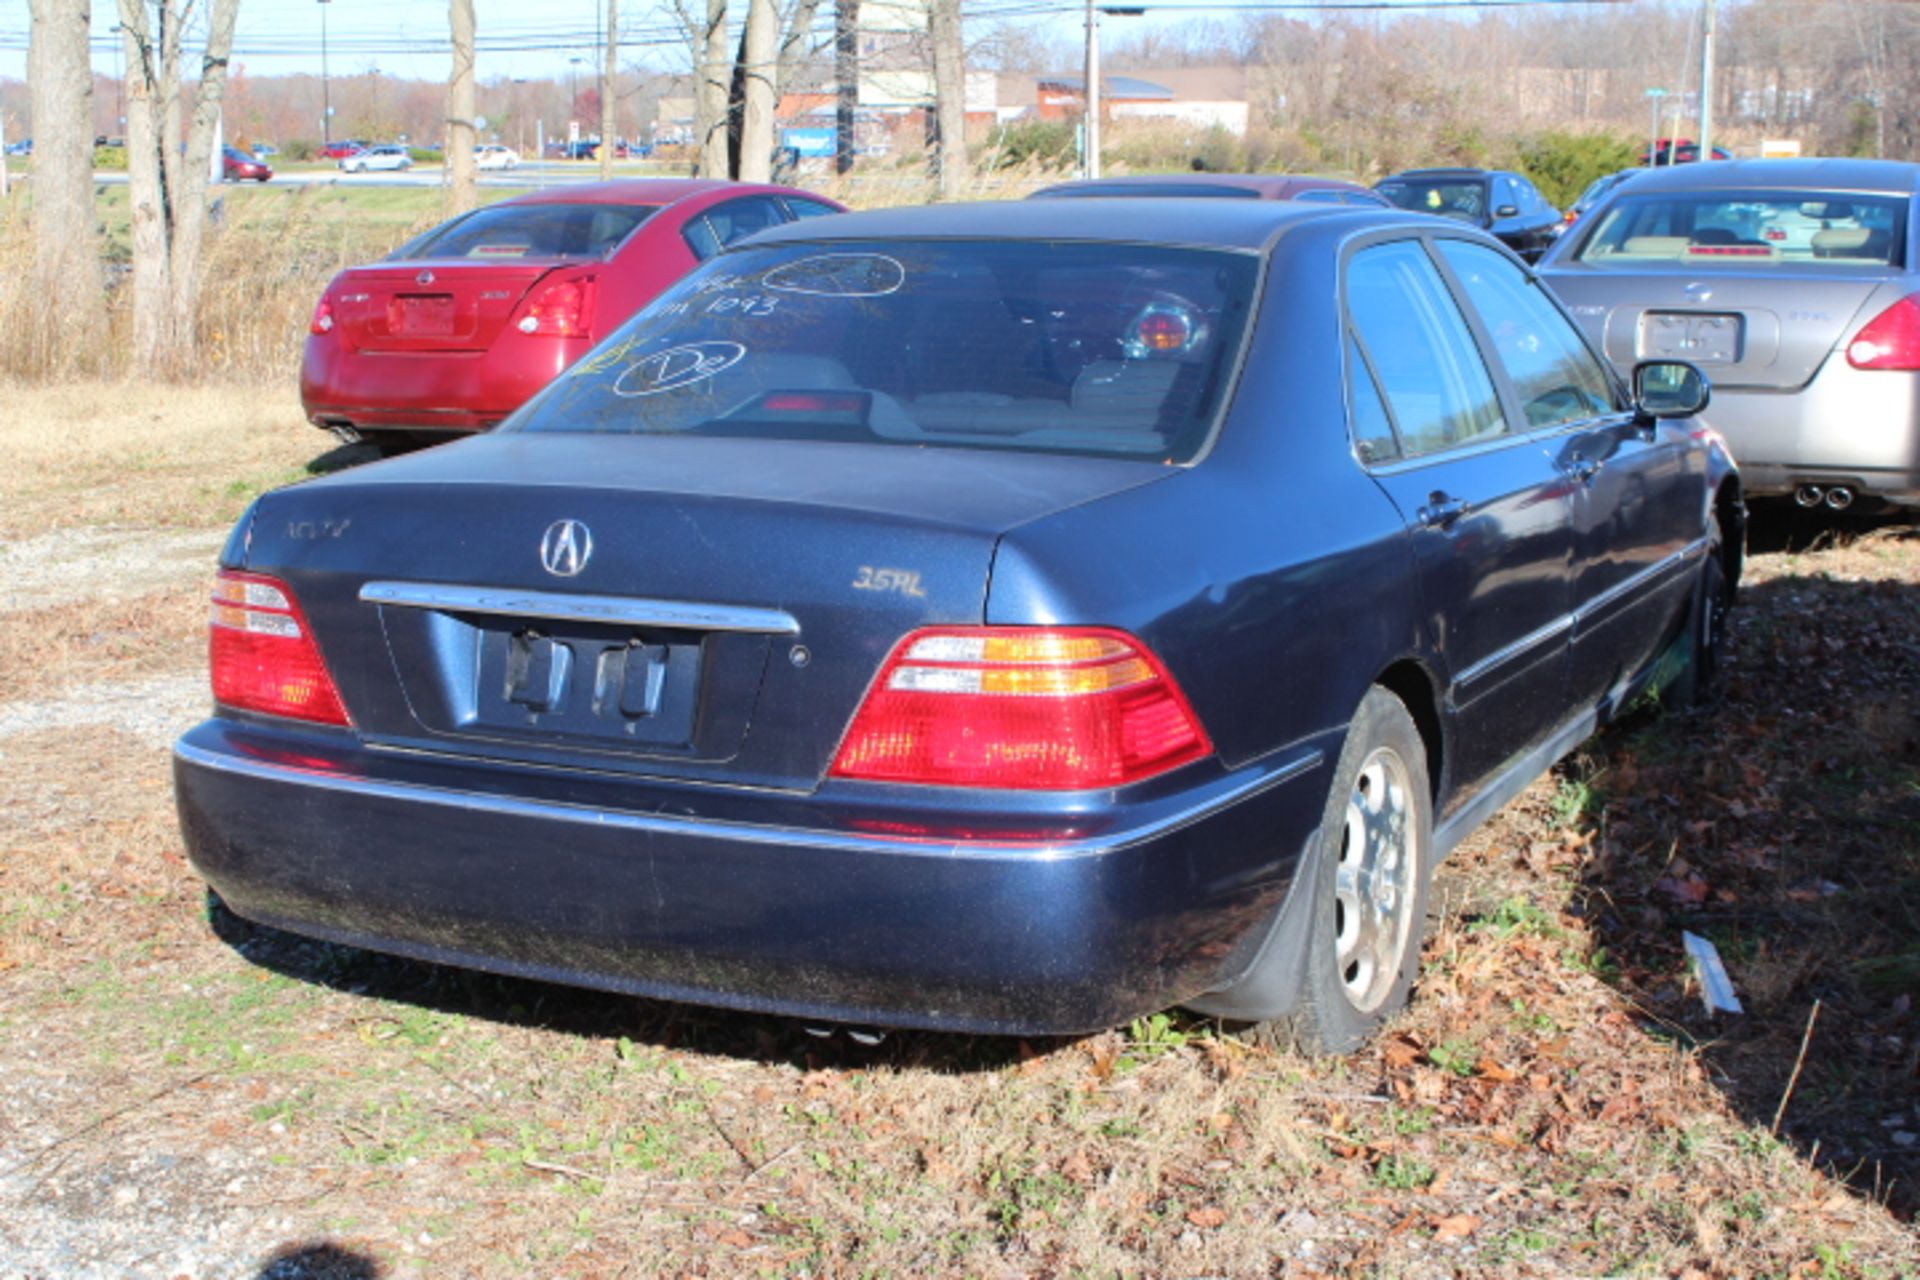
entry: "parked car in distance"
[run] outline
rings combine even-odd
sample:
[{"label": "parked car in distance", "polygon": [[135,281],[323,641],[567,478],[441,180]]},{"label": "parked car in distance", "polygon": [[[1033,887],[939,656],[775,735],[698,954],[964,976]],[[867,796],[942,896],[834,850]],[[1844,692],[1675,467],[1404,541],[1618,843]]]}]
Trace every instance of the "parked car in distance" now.
[{"label": "parked car in distance", "polygon": [[1592,181],[1562,216],[1565,227],[1573,226],[1606,196],[1623,182],[1642,171],[1638,169],[1627,169],[1604,175]]},{"label": "parked car in distance", "polygon": [[1374,190],[1400,208],[1452,218],[1489,231],[1529,262],[1538,258],[1560,233],[1561,215],[1524,176],[1513,172],[1465,168],[1436,168],[1404,171],[1376,183]]},{"label": "parked car in distance", "polygon": [[[1655,167],[1698,162],[1702,159],[1699,145],[1695,140],[1688,138],[1659,138],[1656,143],[1649,143],[1640,149],[1638,164],[1643,167]],[[1718,161],[1730,160],[1734,158],[1731,152],[1724,148],[1716,146],[1712,148],[1711,159]]]},{"label": "parked car in distance", "polygon": [[8,145],[5,154],[26,157],[31,156],[33,148],[33,140],[28,137]]},{"label": "parked car in distance", "polygon": [[340,160],[368,148],[371,144],[363,140],[354,139],[328,141],[321,149],[319,154],[326,159]]},{"label": "parked car in distance", "polygon": [[1541,273],[1593,340],[1621,371],[1642,360],[1681,356],[1700,365],[1715,382],[1708,422],[1726,437],[1753,496],[1795,495],[1802,505],[1844,509],[1863,497],[1909,506],[1920,504],[1920,273],[1913,247],[1920,165],[1871,160],[1745,159],[1646,171],[1603,201],[1541,264]]},{"label": "parked car in distance", "polygon": [[1029,1035],[1088,1032],[1182,1003],[1234,1021],[1283,1020],[1311,1048],[1352,1049],[1405,1001],[1415,973],[1434,863],[1497,807],[1673,667],[1699,685],[1713,670],[1743,542],[1738,476],[1714,436],[1692,422],[1707,386],[1684,361],[1642,366],[1632,399],[1545,290],[1491,237],[1463,225],[1387,210],[1283,201],[1120,199],[951,205],[852,214],[777,227],[719,254],[662,294],[493,434],[264,495],[227,542],[211,620],[215,714],[175,747],[180,822],[195,865],[239,917],[336,941],[502,972],[827,1022]]},{"label": "parked car in distance", "polygon": [[249,150],[254,157],[260,159],[266,159],[279,154],[279,147],[269,143],[254,143]]},{"label": "parked car in distance", "polygon": [[507,170],[519,166],[520,158],[517,152],[510,148],[500,144],[483,144],[475,147],[475,159],[476,167],[481,170]]},{"label": "parked car in distance", "polygon": [[1390,207],[1388,200],[1363,186],[1337,179],[1281,174],[1240,175],[1211,173],[1182,173],[1126,176],[1064,182],[1032,192],[1028,198],[1143,197],[1290,199],[1312,202]]},{"label": "parked car in distance", "polygon": [[302,404],[314,425],[392,448],[494,426],[674,281],[726,245],[762,229],[844,209],[832,200],[790,188],[693,179],[654,179],[555,187],[486,206],[434,228],[378,262],[343,271],[326,289],[310,324],[301,371]]},{"label": "parked car in distance", "polygon": [[390,171],[405,170],[413,166],[408,147],[398,144],[383,144],[358,150],[340,160],[338,166],[344,172],[353,173],[373,171]]},{"label": "parked car in distance", "polygon": [[227,181],[251,180],[265,183],[273,177],[273,170],[266,162],[229,145],[222,150],[222,178]]}]

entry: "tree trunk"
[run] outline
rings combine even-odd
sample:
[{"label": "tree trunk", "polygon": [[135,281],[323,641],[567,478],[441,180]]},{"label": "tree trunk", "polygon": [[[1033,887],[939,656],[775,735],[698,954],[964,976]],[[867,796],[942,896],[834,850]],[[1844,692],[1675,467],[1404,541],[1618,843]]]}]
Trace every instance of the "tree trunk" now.
[{"label": "tree trunk", "polygon": [[764,183],[770,181],[775,125],[774,77],[777,73],[779,17],[773,0],[750,0],[743,39],[741,70],[740,146],[736,176],[743,181]]},{"label": "tree trunk", "polygon": [[452,213],[463,213],[473,208],[477,201],[474,147],[477,141],[473,123],[476,112],[474,60],[475,20],[473,0],[450,0],[449,12],[452,56],[447,115],[447,168],[450,180],[448,199]]},{"label": "tree trunk", "polygon": [[619,34],[618,0],[606,0],[606,19],[604,57],[601,86],[600,153],[600,175],[603,181],[612,178],[612,163],[616,141],[616,117]]},{"label": "tree trunk", "polygon": [[[207,35],[180,184],[173,192],[174,229],[170,266],[172,348],[170,366],[176,374],[188,372],[197,354],[197,315],[201,280],[200,255],[207,215],[207,191],[215,132],[219,125],[239,0],[213,0],[207,15]],[[178,110],[179,90],[176,82],[173,98]]]},{"label": "tree trunk", "polygon": [[161,69],[148,24],[145,0],[119,0],[126,59],[126,103],[132,261],[132,372],[143,375],[156,374],[161,352],[168,347],[169,231],[164,198],[165,173],[161,141]]},{"label": "tree trunk", "polygon": [[708,0],[697,71],[696,108],[696,134],[700,148],[699,173],[701,177],[722,178],[729,176],[729,115],[731,59],[729,55],[726,20],[726,0]]},{"label": "tree trunk", "polygon": [[89,350],[100,319],[101,288],[92,182],[92,78],[88,40],[90,19],[89,0],[31,0],[29,73],[34,143],[31,182],[35,277],[30,296],[63,300],[63,305],[45,307],[47,351],[68,354]]},{"label": "tree trunk", "polygon": [[935,118],[937,142],[934,154],[941,199],[951,201],[963,198],[967,176],[965,124],[965,66],[958,0],[931,0],[930,31],[935,91]]},{"label": "tree trunk", "polygon": [[859,74],[859,0],[837,0],[835,30],[836,140],[835,171],[844,175],[852,169],[856,153],[855,135]]},{"label": "tree trunk", "polygon": [[820,0],[798,0],[789,15],[786,29],[782,37],[774,86],[776,100],[788,92],[800,70],[813,52],[812,31]]}]

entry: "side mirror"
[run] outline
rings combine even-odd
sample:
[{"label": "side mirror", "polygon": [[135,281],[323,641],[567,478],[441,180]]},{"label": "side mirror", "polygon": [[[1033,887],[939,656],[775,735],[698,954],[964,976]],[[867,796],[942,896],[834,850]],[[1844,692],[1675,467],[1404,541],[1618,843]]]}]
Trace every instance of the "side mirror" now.
[{"label": "side mirror", "polygon": [[1496,208],[1493,215],[1497,218],[1509,218],[1518,216],[1520,211],[1517,205],[1507,204]]},{"label": "side mirror", "polygon": [[1707,377],[1698,367],[1686,361],[1643,361],[1635,366],[1631,377],[1635,415],[1644,422],[1693,416],[1705,410],[1709,403],[1711,391]]}]

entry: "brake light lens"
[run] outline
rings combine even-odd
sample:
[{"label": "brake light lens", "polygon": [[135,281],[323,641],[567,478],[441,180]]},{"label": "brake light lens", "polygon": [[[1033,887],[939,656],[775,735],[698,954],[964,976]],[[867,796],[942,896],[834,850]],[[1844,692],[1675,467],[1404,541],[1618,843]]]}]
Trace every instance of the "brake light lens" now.
[{"label": "brake light lens", "polygon": [[588,275],[552,282],[540,291],[527,306],[516,327],[525,334],[543,334],[548,336],[581,338],[590,336],[595,290],[595,277]]},{"label": "brake light lens", "polygon": [[214,584],[210,617],[210,666],[215,700],[223,705],[310,722],[346,727],[351,723],[304,616],[290,589],[276,578],[223,570]]},{"label": "brake light lens", "polygon": [[1212,745],[1175,681],[1145,646],[1124,633],[1103,628],[932,628],[910,634],[890,655],[854,720],[830,772],[841,778],[1011,790],[1086,790],[1122,786],[1160,774],[1211,754]]},{"label": "brake light lens", "polygon": [[334,328],[335,323],[330,299],[323,298],[317,306],[309,326],[310,333],[320,335],[328,333]]},{"label": "brake light lens", "polygon": [[1920,371],[1920,303],[1914,295],[1900,299],[1874,318],[1850,343],[1847,350],[1848,361],[1855,369]]}]

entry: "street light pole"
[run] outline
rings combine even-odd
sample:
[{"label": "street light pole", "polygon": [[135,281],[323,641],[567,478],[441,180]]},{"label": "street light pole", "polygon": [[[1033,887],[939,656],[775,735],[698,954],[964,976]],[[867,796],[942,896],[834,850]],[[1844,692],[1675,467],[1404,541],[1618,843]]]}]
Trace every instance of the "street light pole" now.
[{"label": "street light pole", "polygon": [[1086,47],[1083,83],[1084,105],[1082,138],[1083,154],[1083,176],[1090,180],[1100,177],[1100,150],[1099,131],[1100,121],[1099,13],[1093,0],[1086,0]]},{"label": "street light pole", "polygon": [[573,55],[570,59],[569,82],[569,100],[567,112],[569,121],[569,142],[576,140],[578,131],[576,114],[577,104],[577,68],[583,61],[583,57]]},{"label": "street light pole", "polygon": [[322,36],[323,120],[323,145],[330,145],[331,139],[330,132],[332,112],[330,100],[330,80],[328,64],[327,12],[329,0],[317,0],[320,5]]},{"label": "street light pole", "polygon": [[1714,50],[1716,19],[1716,0],[1705,0],[1701,66],[1699,117],[1700,121],[1699,160],[1712,161]]},{"label": "street light pole", "polygon": [[1651,102],[1652,123],[1646,165],[1650,168],[1658,164],[1658,145],[1662,99],[1668,94],[1666,88],[1648,88],[1644,94]]}]

